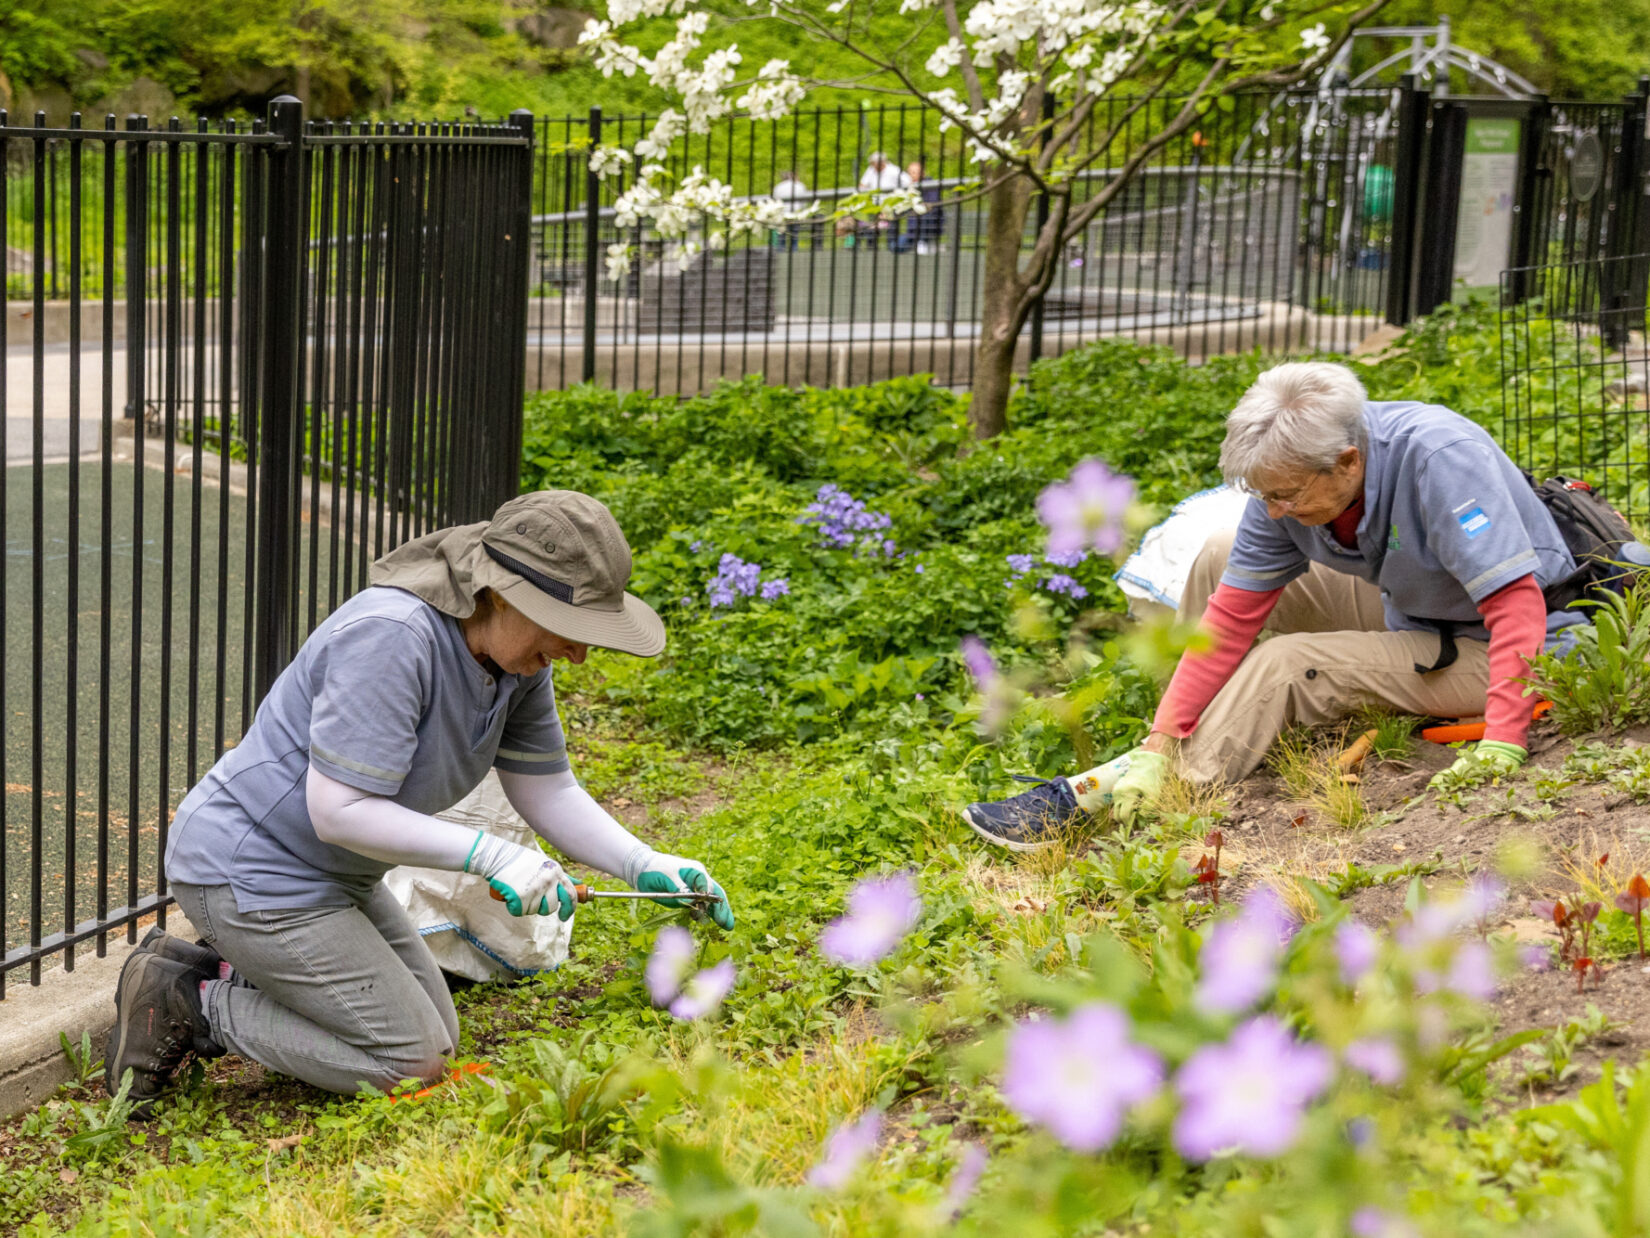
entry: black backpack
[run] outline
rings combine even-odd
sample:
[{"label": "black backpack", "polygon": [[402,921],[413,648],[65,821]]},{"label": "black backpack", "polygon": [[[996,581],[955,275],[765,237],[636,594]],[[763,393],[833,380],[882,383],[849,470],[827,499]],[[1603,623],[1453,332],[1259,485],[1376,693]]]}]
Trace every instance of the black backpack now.
[{"label": "black backpack", "polygon": [[1565,609],[1576,601],[1608,591],[1620,593],[1638,582],[1645,570],[1622,562],[1624,545],[1638,541],[1626,519],[1599,496],[1589,482],[1558,476],[1537,484],[1528,473],[1524,474],[1554,520],[1578,566],[1572,574],[1547,586],[1544,591],[1549,613]]}]

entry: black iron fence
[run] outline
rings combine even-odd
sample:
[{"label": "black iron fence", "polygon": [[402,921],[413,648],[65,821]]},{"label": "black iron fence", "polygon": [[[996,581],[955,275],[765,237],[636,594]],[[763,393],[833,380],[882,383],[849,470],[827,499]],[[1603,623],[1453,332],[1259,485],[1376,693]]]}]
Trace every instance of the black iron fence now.
[{"label": "black iron fence", "polygon": [[0,236],[26,215],[29,262],[1,323],[0,521],[8,551],[0,598],[7,636],[0,672],[0,757],[6,792],[0,851],[0,996],[8,973],[58,955],[72,969],[77,946],[104,952],[108,934],[164,914],[169,898],[162,860],[173,806],[246,726],[252,709],[312,626],[364,582],[371,559],[426,529],[483,517],[518,487],[532,164],[532,118],[523,113],[498,126],[308,126],[295,100],[278,100],[257,124],[150,128],[142,117],[97,128],[0,125],[0,161],[6,169]]},{"label": "black iron fence", "polygon": [[1641,254],[1506,271],[1503,278],[1500,346],[1503,392],[1503,440],[1515,461],[1537,476],[1567,475],[1588,481],[1631,520],[1650,521],[1650,353],[1647,349],[1644,279],[1650,256]]},{"label": "black iron fence", "polygon": [[[700,166],[744,198],[771,197],[827,215],[841,199],[864,188],[913,186],[931,200],[923,215],[851,223],[812,218],[683,262],[644,226],[619,227],[614,206],[635,168],[602,182],[587,172],[588,150],[598,142],[630,147],[653,127],[653,116],[591,116],[541,122],[534,214],[535,251],[528,385],[552,390],[587,377],[617,387],[687,392],[757,371],[773,382],[837,385],[924,371],[950,386],[970,383],[980,325],[986,227],[984,203],[957,199],[977,171],[958,132],[941,130],[934,113],[911,105],[804,111],[777,122],[735,118],[675,149],[666,164],[678,175]],[[1062,251],[1058,274],[1024,335],[1022,361],[1061,352],[1106,334],[1128,334],[1197,357],[1238,348],[1348,347],[1379,322],[1384,306],[1396,130],[1392,90],[1238,96],[1171,143]],[[1078,205],[1112,181],[1134,148],[1177,112],[1185,100],[1165,97],[1128,115],[1132,99],[1113,100],[1090,117],[1090,139],[1121,123],[1116,140],[1078,181]],[[629,245],[638,261],[627,280],[606,279],[605,252],[613,244]],[[1026,221],[1025,245],[1032,242],[1040,215],[1035,201]]]},{"label": "black iron fence", "polygon": [[[1464,142],[1478,117],[1503,114],[1519,124],[1516,208],[1507,266],[1540,266],[1642,251],[1648,212],[1629,227],[1644,177],[1646,88],[1616,104],[1434,97],[1408,79],[1395,88],[1242,94],[1225,101],[1158,155],[1061,254],[1059,273],[1023,335],[1020,364],[1113,333],[1163,344],[1190,358],[1251,346],[1278,352],[1350,347],[1382,321],[1403,322],[1456,294]],[[613,208],[635,168],[603,182],[588,172],[588,151],[599,142],[632,148],[658,119],[645,115],[565,117],[538,121],[531,212],[533,247],[526,329],[529,387],[553,390],[589,378],[611,386],[684,393],[756,372],[778,383],[842,384],[923,371],[952,386],[971,382],[982,300],[985,212],[981,202],[956,200],[976,170],[958,133],[918,106],[806,109],[775,123],[734,116],[674,147],[664,162],[678,175],[700,166],[744,197],[775,197],[821,215],[680,263],[646,226],[618,227]],[[69,138],[47,138],[41,162],[13,152],[6,228],[8,287],[64,299],[73,265],[86,296],[125,299],[127,281],[143,273],[126,257],[135,245],[159,257],[166,216],[160,204],[141,222],[114,205],[115,228],[81,238],[78,256],[68,251],[72,199],[102,200],[98,169],[73,161]],[[822,217],[862,186],[904,184],[912,179],[932,203],[924,216],[841,224]],[[1078,185],[1079,202],[1108,185],[1131,152],[1184,103],[1165,97],[1137,110]],[[323,219],[312,211],[308,244],[336,250],[352,221]],[[1093,113],[1090,143],[1126,114],[1136,101],[1118,98]],[[626,280],[607,279],[606,249],[626,243],[638,257]],[[332,129],[355,139],[382,126]],[[438,137],[442,125],[394,130]],[[1028,245],[1040,213],[1036,202],[1025,225]]]}]

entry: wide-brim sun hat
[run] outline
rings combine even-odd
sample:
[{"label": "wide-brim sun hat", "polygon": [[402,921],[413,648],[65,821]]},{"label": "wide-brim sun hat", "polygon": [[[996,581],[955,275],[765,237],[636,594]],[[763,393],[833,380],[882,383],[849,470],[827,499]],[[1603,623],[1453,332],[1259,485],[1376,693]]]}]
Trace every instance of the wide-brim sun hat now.
[{"label": "wide-brim sun hat", "polygon": [[664,623],[648,604],[625,590],[633,567],[630,548],[607,506],[586,494],[548,489],[521,495],[504,503],[489,521],[443,529],[405,544],[373,564],[368,578],[373,585],[403,588],[445,613],[464,619],[475,611],[477,591],[487,587],[537,625],[569,640],[646,657],[657,656],[665,647]]}]

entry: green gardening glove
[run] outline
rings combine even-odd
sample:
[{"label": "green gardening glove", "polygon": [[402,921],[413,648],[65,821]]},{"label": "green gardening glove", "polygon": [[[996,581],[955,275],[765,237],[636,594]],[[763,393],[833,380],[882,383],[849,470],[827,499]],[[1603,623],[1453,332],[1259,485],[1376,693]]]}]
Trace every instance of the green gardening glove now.
[{"label": "green gardening glove", "polygon": [[1520,746],[1500,741],[1483,740],[1477,743],[1474,749],[1463,752],[1449,768],[1434,776],[1428,785],[1434,788],[1451,788],[1484,782],[1516,772],[1528,759],[1528,751]]},{"label": "green gardening glove", "polygon": [[1125,825],[1132,825],[1142,810],[1149,809],[1158,799],[1168,768],[1168,758],[1165,754],[1150,752],[1138,747],[1128,754],[1128,770],[1115,784],[1112,791],[1111,808],[1112,817]]},{"label": "green gardening glove", "polygon": [[479,831],[463,870],[486,878],[495,899],[504,902],[512,916],[556,914],[565,923],[574,913],[574,890],[564,870],[535,846],[523,846]]},{"label": "green gardening glove", "polygon": [[633,884],[637,890],[649,893],[668,893],[686,889],[718,896],[718,901],[704,905],[660,899],[661,905],[674,906],[702,906],[716,924],[725,930],[731,930],[735,923],[730,904],[721,886],[711,878],[702,864],[693,860],[653,851],[641,864]]}]

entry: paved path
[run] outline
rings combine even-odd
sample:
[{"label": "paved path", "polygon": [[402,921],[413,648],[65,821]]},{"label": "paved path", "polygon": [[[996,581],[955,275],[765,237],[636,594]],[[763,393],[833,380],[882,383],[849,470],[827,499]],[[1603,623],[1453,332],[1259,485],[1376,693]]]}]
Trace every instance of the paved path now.
[{"label": "paved path", "polygon": [[[8,465],[33,461],[35,420],[34,389],[36,370],[32,348],[12,345],[5,351],[5,405],[6,461]],[[61,461],[71,453],[71,381],[73,362],[68,345],[55,345],[44,350],[41,366],[44,458]],[[80,359],[80,389],[81,452],[88,453],[99,451],[103,400],[104,357],[100,346],[83,347]],[[111,368],[110,403],[113,417],[122,419],[125,405],[127,354],[124,346],[110,349]]]}]

